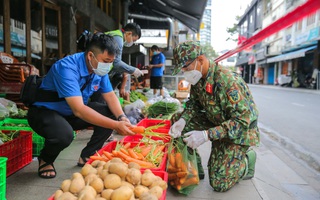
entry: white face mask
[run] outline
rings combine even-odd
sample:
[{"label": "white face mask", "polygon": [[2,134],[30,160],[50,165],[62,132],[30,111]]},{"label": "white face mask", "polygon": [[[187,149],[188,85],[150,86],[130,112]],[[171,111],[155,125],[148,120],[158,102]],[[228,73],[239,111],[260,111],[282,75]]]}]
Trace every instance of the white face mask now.
[{"label": "white face mask", "polygon": [[94,73],[100,76],[104,76],[104,75],[108,74],[111,69],[113,63],[107,63],[99,62],[95,57],[93,53],[93,55],[94,57],[98,63],[96,70],[95,67],[94,69],[91,63],[91,61],[89,62],[91,66]]},{"label": "white face mask", "polygon": [[131,37],[131,42],[128,42],[126,39],[123,45],[126,47],[131,47],[133,44],[132,34]]},{"label": "white face mask", "polygon": [[189,82],[190,84],[194,85],[201,79],[202,75],[202,64],[201,67],[201,72],[197,70],[195,70],[195,69],[197,65],[197,60],[196,62],[196,66],[195,64],[194,70],[189,71],[185,71],[184,74],[185,80]]}]

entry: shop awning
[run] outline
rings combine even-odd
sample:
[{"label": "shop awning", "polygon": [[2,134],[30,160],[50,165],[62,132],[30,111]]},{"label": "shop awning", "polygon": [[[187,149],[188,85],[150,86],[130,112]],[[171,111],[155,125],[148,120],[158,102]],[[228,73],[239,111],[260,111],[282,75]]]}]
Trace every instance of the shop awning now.
[{"label": "shop awning", "polygon": [[[199,31],[202,18],[207,2],[207,0],[146,0],[130,0],[129,13],[155,17],[170,17],[176,19],[197,33]],[[164,22],[160,22],[150,21],[146,19],[135,19],[135,22],[139,24],[143,29],[168,29],[163,27],[168,27],[168,23]]]},{"label": "shop awning", "polygon": [[318,46],[310,46],[312,47],[305,48],[292,52],[284,54],[270,58],[267,59],[267,63],[271,63],[276,62],[287,60],[293,59],[301,57],[304,57],[306,52],[312,50],[316,48]]}]

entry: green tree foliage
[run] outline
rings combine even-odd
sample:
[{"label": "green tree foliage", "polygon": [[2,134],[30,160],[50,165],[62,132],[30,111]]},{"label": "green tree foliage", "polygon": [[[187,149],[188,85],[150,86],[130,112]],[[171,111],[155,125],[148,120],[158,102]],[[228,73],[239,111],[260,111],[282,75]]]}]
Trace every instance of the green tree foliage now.
[{"label": "green tree foliage", "polygon": [[203,45],[202,44],[202,48],[206,57],[209,58],[217,58],[218,56],[218,55],[215,51],[211,45],[212,44],[207,43]]},{"label": "green tree foliage", "polygon": [[238,40],[239,29],[238,28],[238,24],[240,17],[241,16],[237,16],[235,17],[236,23],[234,23],[232,27],[228,27],[226,30],[229,34],[230,35],[226,40],[226,41],[231,40],[237,42]]}]

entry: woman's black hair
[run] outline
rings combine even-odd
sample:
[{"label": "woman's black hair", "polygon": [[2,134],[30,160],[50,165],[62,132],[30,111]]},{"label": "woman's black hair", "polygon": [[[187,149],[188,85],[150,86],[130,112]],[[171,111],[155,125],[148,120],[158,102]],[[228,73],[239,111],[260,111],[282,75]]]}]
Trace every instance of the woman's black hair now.
[{"label": "woman's black hair", "polygon": [[91,51],[95,53],[102,53],[105,51],[106,51],[111,55],[115,55],[119,54],[119,47],[117,43],[113,37],[109,35],[100,32],[96,32],[98,33],[93,34],[91,39],[88,44],[86,49],[86,53],[89,51]]}]

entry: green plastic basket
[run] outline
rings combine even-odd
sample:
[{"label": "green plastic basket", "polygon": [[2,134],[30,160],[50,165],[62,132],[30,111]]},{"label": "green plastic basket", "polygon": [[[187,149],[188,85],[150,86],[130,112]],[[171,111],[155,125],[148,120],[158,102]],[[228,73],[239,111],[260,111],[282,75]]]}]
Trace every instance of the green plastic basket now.
[{"label": "green plastic basket", "polygon": [[[35,157],[39,156],[42,149],[43,149],[45,140],[42,136],[39,135],[35,132],[32,129],[29,125],[27,119],[17,119],[7,118],[1,121],[0,122],[0,129],[3,130],[17,130],[28,131],[32,131],[32,137],[33,149],[32,156]],[[76,137],[76,131],[73,132],[74,136],[74,140]],[[10,126],[6,126],[6,124],[10,124]],[[16,123],[16,127],[15,125]]]},{"label": "green plastic basket", "polygon": [[2,200],[6,200],[6,170],[7,166],[6,168],[8,158],[4,157],[0,157],[0,199]]}]

